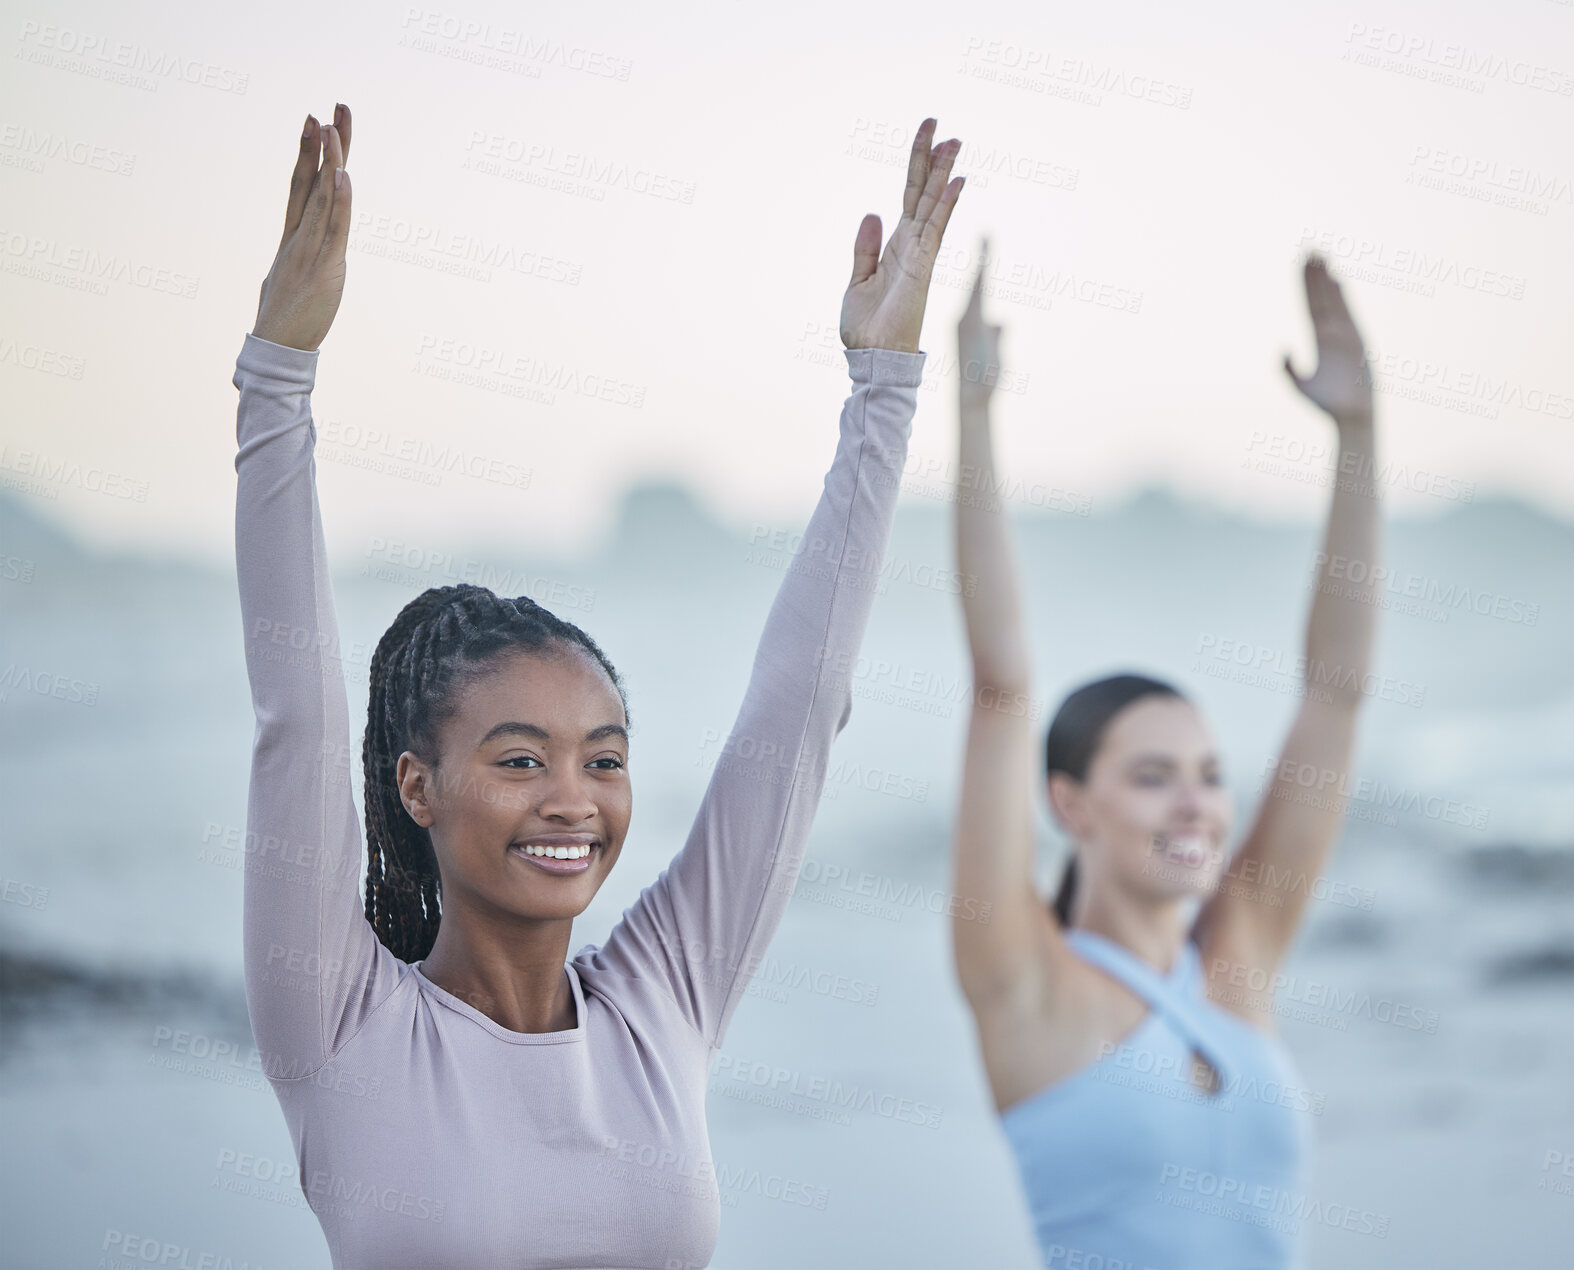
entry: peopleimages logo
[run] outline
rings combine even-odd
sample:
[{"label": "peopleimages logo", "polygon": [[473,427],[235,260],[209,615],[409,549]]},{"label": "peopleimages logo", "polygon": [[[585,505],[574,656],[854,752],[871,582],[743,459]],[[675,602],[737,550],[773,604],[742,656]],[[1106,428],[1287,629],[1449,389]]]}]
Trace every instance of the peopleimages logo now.
[{"label": "peopleimages logo", "polygon": [[[1140,1088],[1172,1098],[1206,1103],[1222,1110],[1232,1110],[1235,1100],[1265,1103],[1320,1116],[1326,1107],[1327,1093],[1283,1082],[1234,1073],[1215,1090],[1203,1087],[1209,1071],[1207,1063],[1192,1056],[1183,1062],[1169,1053],[1123,1043],[1101,1042],[1099,1060],[1089,1071],[1108,1083]],[[1146,1082],[1133,1078],[1147,1077]]]},{"label": "peopleimages logo", "polygon": [[1208,970],[1209,978],[1216,983],[1222,980],[1235,990],[1227,994],[1220,990],[1215,995],[1236,1004],[1250,1003],[1258,1008],[1265,1008],[1282,995],[1288,1001],[1336,1016],[1360,1017],[1408,1030],[1436,1034],[1439,1021],[1438,1012],[1372,994],[1363,990],[1342,988],[1336,985],[1277,972],[1271,974],[1263,969],[1222,958],[1212,958]]},{"label": "peopleimages logo", "polygon": [[1491,50],[1476,48],[1416,32],[1352,21],[1348,26],[1342,60],[1399,71],[1408,60],[1418,64],[1404,73],[1477,92],[1484,90],[1484,81],[1492,79],[1561,96],[1574,95],[1574,76],[1566,70],[1503,55]]},{"label": "peopleimages logo", "polygon": [[530,78],[539,78],[541,66],[550,66],[626,83],[632,70],[631,59],[510,27],[495,27],[491,24],[441,10],[407,5],[402,16],[400,43],[425,51],[442,52],[471,64],[529,74]]},{"label": "peopleimages logo", "polygon": [[1345,232],[1304,226],[1291,258],[1298,262],[1310,247],[1341,264],[1347,276],[1378,281],[1385,275],[1410,282],[1425,295],[1432,296],[1436,285],[1445,284],[1466,290],[1518,300],[1523,299],[1528,278],[1468,263],[1442,253],[1431,253],[1424,248],[1398,244]]},{"label": "peopleimages logo", "polygon": [[692,206],[697,190],[696,182],[618,158],[564,150],[540,141],[473,130],[467,142],[463,166],[488,175],[507,176],[530,184],[543,185],[603,202],[608,188],[669,202]]},{"label": "peopleimages logo", "polygon": [[[756,522],[749,535],[746,562],[771,567],[800,571],[799,560],[816,562],[836,571],[836,580],[847,584],[853,574],[877,581],[879,585],[862,587],[883,595],[886,582],[898,581],[947,594],[972,596],[976,590],[976,577],[926,561],[916,561],[895,553],[884,553],[840,539],[807,538],[800,532],[776,528]],[[829,576],[821,572],[812,576]]]},{"label": "peopleimages logo", "polygon": [[1166,1162],[1161,1169],[1160,1190],[1156,1197],[1160,1203],[1211,1213],[1230,1219],[1294,1234],[1299,1222],[1305,1221],[1381,1238],[1388,1234],[1391,1217],[1347,1204],[1326,1201],[1270,1185]]},{"label": "peopleimages logo", "polygon": [[161,80],[174,76],[189,84],[244,96],[249,82],[249,74],[200,59],[183,56],[91,32],[24,19],[19,36],[22,47],[15,53],[18,59],[116,82],[145,91],[156,91]]},{"label": "peopleimages logo", "polygon": [[1186,110],[1192,102],[1193,88],[1153,76],[1135,73],[1113,65],[1101,65],[1073,55],[1055,55],[1048,49],[1020,43],[1011,38],[987,40],[978,36],[967,36],[959,73],[982,79],[1053,95],[1093,106],[1101,105],[1105,94]]},{"label": "peopleimages logo", "polygon": [[452,229],[394,215],[362,211],[355,214],[350,247],[444,272],[466,272],[455,266],[475,266],[466,274],[489,282],[492,271],[518,274],[576,286],[581,281],[582,265],[504,238],[491,239],[473,231]]},{"label": "peopleimages logo", "polygon": [[918,709],[949,718],[952,705],[967,702],[981,708],[1038,721],[1043,715],[1044,703],[1023,693],[1003,693],[987,686],[975,686],[968,671],[951,675],[894,661],[851,654],[846,650],[823,645],[816,654],[824,673],[836,681],[850,684],[853,695]]},{"label": "peopleimages logo", "polygon": [[[1275,797],[1283,797],[1291,784],[1310,797],[1296,797],[1294,801],[1309,805],[1336,809],[1340,800],[1349,799],[1382,813],[1405,812],[1473,829],[1486,829],[1490,816],[1490,808],[1401,786],[1395,788],[1385,781],[1364,777],[1352,779],[1350,773],[1289,760],[1269,757],[1265,761],[1258,788],[1273,787]],[[1287,872],[1277,879],[1270,865],[1264,882],[1271,887],[1290,878]],[[1398,821],[1390,814],[1382,823],[1393,824]]]},{"label": "peopleimages logo", "polygon": [[114,175],[133,176],[136,155],[67,134],[48,130],[40,131],[23,124],[6,123],[0,126],[0,150],[16,152],[32,170],[42,171],[44,159],[59,159],[77,166]]},{"label": "peopleimages logo", "polygon": [[1411,599],[1419,599],[1453,610],[1464,609],[1481,616],[1528,625],[1537,625],[1540,605],[1506,596],[1493,591],[1441,580],[1337,554],[1317,552],[1312,567],[1314,576],[1321,577],[1325,565],[1328,578],[1350,583],[1347,593],[1358,596],[1381,589]]},{"label": "peopleimages logo", "polygon": [[500,458],[468,450],[447,440],[440,443],[424,438],[398,437],[378,427],[366,427],[353,422],[325,419],[320,426],[321,447],[316,451],[318,457],[365,467],[379,460],[390,460],[395,465],[408,465],[426,479],[423,483],[440,484],[443,474],[455,474],[510,487],[529,488],[533,470]]},{"label": "peopleimages logo", "polygon": [[718,1052],[712,1074],[713,1083],[724,1093],[728,1084],[741,1084],[769,1094],[776,1099],[794,1099],[842,1112],[862,1111],[901,1123],[934,1129],[940,1126],[943,1109],[936,1105],[855,1083],[847,1084],[830,1077],[812,1076],[778,1065]]},{"label": "peopleimages logo", "polygon": [[0,264],[6,272],[100,295],[108,295],[108,282],[124,283],[153,292],[194,300],[201,280],[154,261],[102,251],[95,247],[6,227],[0,228]]},{"label": "peopleimages logo", "polygon": [[[1427,685],[1307,658],[1304,654],[1289,656],[1284,650],[1219,636],[1211,633],[1199,634],[1196,653],[1208,659],[1194,663],[1193,672],[1238,679],[1242,682],[1255,682],[1267,674],[1304,683],[1309,690],[1338,690],[1419,708],[1425,701]],[[1233,674],[1236,669],[1255,679]]]}]

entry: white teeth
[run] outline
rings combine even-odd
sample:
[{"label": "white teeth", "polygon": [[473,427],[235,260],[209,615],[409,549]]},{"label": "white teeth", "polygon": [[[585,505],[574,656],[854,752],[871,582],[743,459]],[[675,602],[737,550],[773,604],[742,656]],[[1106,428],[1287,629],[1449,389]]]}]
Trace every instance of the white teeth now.
[{"label": "white teeth", "polygon": [[1157,840],[1166,857],[1189,866],[1197,866],[1204,862],[1210,850],[1206,837],[1202,835],[1188,835],[1174,838],[1160,836]]},{"label": "white teeth", "polygon": [[588,855],[591,849],[590,843],[586,845],[550,847],[528,845],[522,848],[526,854],[547,858],[566,859],[575,859],[582,858]]}]

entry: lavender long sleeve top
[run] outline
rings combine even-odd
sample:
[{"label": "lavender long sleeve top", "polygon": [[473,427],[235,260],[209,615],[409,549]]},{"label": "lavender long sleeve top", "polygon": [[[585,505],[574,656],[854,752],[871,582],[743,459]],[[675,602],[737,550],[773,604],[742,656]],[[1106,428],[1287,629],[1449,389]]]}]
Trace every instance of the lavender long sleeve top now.
[{"label": "lavender long sleeve top", "polygon": [[850,665],[863,635],[892,518],[925,356],[875,348],[846,351],[853,387],[841,410],[839,442],[821,497],[768,616],[742,706],[683,848],[625,912],[603,946],[584,945],[565,968],[577,1010],[574,1029],[522,1034],[503,1027],[386,950],[364,918],[360,872],[364,840],[349,779],[350,727],[315,479],[311,394],[319,355],[247,336],[237,362],[237,571],[255,723],[247,840],[260,844],[243,879],[246,994],[256,1041],[294,1142],[302,1189],[323,1227],[336,1270],[580,1267],[686,1270],[707,1265],[719,1233],[720,1199],[709,1148],[704,1098],[709,1064],[791,895],[825,777],[828,749],[851,713]]}]

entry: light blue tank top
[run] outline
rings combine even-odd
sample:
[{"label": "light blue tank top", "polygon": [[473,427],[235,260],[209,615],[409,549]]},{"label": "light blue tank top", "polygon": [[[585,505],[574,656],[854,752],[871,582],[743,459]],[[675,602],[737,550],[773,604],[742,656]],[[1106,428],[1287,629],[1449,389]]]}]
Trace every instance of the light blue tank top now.
[{"label": "light blue tank top", "polygon": [[[1103,1058],[1007,1108],[1000,1118],[1027,1195],[1045,1267],[1087,1266],[1107,1270],[1296,1270],[1303,1265],[1301,1233],[1309,1208],[1304,1188],[1312,1116],[1322,1111],[1322,1099],[1307,1090],[1282,1043],[1208,1000],[1200,957],[1193,942],[1185,943],[1168,975],[1162,975],[1126,948],[1089,931],[1071,930],[1066,940],[1082,959],[1115,977],[1150,1005],[1150,1014]],[[1211,1094],[1191,1080],[1194,1049],[1218,1072],[1218,1089]]]}]

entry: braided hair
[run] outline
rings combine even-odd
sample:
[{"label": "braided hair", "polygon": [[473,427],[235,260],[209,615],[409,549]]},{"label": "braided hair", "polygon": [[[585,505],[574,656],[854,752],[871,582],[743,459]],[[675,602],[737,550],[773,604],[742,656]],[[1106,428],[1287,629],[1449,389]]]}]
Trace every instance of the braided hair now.
[{"label": "braided hair", "polygon": [[368,867],[365,889],[365,915],[379,939],[396,957],[412,962],[426,958],[435,941],[442,912],[440,877],[429,831],[411,817],[400,796],[396,778],[398,756],[405,750],[431,757],[431,767],[437,769],[439,729],[456,712],[463,690],[503,653],[521,651],[540,654],[560,645],[587,651],[608,675],[627,713],[627,698],[619,675],[597,644],[580,627],[559,618],[527,597],[502,598],[486,587],[462,584],[428,589],[404,606],[379,642],[371,660],[367,726],[362,751]]},{"label": "braided hair", "polygon": [[[1046,778],[1058,770],[1080,783],[1085,782],[1091,762],[1112,717],[1126,706],[1146,696],[1154,695],[1185,699],[1179,691],[1167,683],[1141,675],[1121,674],[1090,682],[1073,691],[1059,707],[1046,736],[1045,749]],[[1072,923],[1072,908],[1078,881],[1077,858],[1074,851],[1068,858],[1051,908],[1061,928],[1069,928]]]}]

